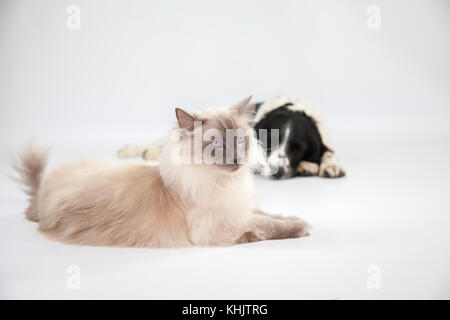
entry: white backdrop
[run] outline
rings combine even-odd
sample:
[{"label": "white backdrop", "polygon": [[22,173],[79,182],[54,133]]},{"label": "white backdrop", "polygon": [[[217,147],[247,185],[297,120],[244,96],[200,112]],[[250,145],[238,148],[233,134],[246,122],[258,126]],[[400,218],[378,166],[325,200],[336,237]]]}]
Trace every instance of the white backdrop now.
[{"label": "white backdrop", "polygon": [[[450,78],[450,1],[317,0],[313,1],[207,0],[51,1],[0,0],[0,133],[2,173],[11,173],[6,165],[10,156],[33,135],[42,143],[53,146],[52,159],[71,159],[83,156],[115,156],[115,151],[125,143],[144,142],[163,136],[174,119],[174,106],[196,109],[231,104],[253,93],[256,101],[278,95],[301,96],[320,107],[348,174],[345,179],[333,181],[315,178],[297,179],[281,182],[258,180],[264,196],[260,205],[270,211],[301,215],[313,224],[315,232],[311,238],[258,244],[225,249],[141,251],[75,247],[55,244],[37,234],[35,225],[24,220],[25,198],[14,184],[3,177],[0,184],[0,249],[0,296],[5,297],[57,297],[238,298],[450,298],[449,214],[450,106],[449,82]],[[82,265],[89,290],[67,291],[65,287],[65,266],[71,263]],[[372,264],[380,265],[385,277],[383,290],[369,290],[366,286],[366,267]],[[381,29],[367,28],[368,8],[371,4],[380,9]],[[80,29],[70,29],[72,13],[66,11],[72,4],[80,8]],[[170,275],[170,279],[151,277],[152,272]],[[40,262],[30,267],[30,254]],[[113,267],[116,284],[108,282],[112,274]],[[247,269],[258,270],[251,274],[239,272]],[[217,283],[221,290],[213,290],[211,282]],[[176,293],[167,289],[168,284],[177,288]]]},{"label": "white backdrop", "polygon": [[[320,106],[333,130],[353,130],[357,124],[359,130],[396,131],[427,129],[428,133],[448,129],[445,124],[449,114],[449,63],[450,49],[448,32],[450,26],[448,1],[275,1],[154,1],[2,1],[0,9],[0,72],[1,95],[0,133],[3,145],[14,147],[33,133],[47,141],[57,135],[63,139],[115,139],[155,137],[173,118],[173,107],[177,105],[195,108],[229,104],[251,94],[258,100],[281,94],[303,97]],[[381,29],[373,30],[366,28],[366,9],[374,3],[381,9]],[[80,7],[81,29],[70,30],[67,26],[67,7],[74,3]],[[360,116],[363,123],[340,125],[339,120]],[[427,120],[426,126],[416,122],[416,117]]]}]

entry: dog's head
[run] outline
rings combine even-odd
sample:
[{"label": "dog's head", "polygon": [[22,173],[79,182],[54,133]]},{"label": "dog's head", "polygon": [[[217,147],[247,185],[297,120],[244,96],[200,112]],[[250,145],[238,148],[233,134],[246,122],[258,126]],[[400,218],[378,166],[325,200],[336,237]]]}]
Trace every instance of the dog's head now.
[{"label": "dog's head", "polygon": [[275,179],[286,179],[297,175],[297,168],[300,162],[305,157],[306,143],[304,136],[304,130],[297,125],[291,114],[284,106],[273,111],[255,125],[255,129],[259,139],[260,139],[267,156],[266,167],[263,174],[271,176]]}]

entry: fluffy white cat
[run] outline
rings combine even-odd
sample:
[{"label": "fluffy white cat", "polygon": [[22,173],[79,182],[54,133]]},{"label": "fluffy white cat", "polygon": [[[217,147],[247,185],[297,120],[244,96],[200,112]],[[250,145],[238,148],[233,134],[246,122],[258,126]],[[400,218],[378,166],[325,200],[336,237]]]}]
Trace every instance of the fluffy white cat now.
[{"label": "fluffy white cat", "polygon": [[[256,209],[256,195],[251,170],[257,163],[261,150],[248,121],[254,112],[249,98],[227,108],[216,108],[190,113],[176,108],[177,124],[170,133],[172,137],[193,137],[200,132],[207,132],[209,128],[223,134],[219,144],[218,136],[203,137],[200,147],[203,155],[208,152],[215,160],[220,154],[226,158],[231,154],[241,153],[242,157],[232,156],[232,161],[205,163],[204,158],[201,162],[191,161],[194,154],[193,144],[183,142],[183,139],[173,139],[162,146],[157,166],[142,162],[125,164],[113,162],[81,161],[61,166],[44,175],[43,171],[46,163],[46,153],[38,151],[31,145],[23,152],[16,167],[31,198],[26,214],[27,218],[40,224],[38,229],[55,240],[75,244],[110,246],[158,247],[221,246],[271,239],[280,239],[307,236],[310,231],[308,224],[297,217],[286,217],[269,215]],[[230,129],[241,132],[247,132],[245,136],[234,135],[231,139],[224,133]]]}]

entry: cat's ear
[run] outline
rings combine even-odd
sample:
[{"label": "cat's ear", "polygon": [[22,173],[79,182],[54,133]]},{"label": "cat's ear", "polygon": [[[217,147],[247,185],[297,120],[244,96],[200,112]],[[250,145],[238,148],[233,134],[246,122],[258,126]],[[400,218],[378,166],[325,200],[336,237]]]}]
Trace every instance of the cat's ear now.
[{"label": "cat's ear", "polygon": [[250,96],[233,105],[232,107],[236,113],[237,112],[240,116],[241,115],[253,116],[256,112],[256,108],[255,104],[250,104],[250,100],[252,99],[252,96]]},{"label": "cat's ear", "polygon": [[190,131],[194,129],[194,123],[195,119],[192,115],[185,111],[180,108],[176,107],[175,110],[177,121],[180,128],[181,129],[185,129]]}]

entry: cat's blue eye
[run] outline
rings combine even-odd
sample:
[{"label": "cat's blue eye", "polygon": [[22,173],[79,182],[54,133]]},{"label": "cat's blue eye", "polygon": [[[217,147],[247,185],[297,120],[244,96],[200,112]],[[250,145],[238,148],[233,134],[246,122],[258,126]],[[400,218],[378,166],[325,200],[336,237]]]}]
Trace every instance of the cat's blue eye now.
[{"label": "cat's blue eye", "polygon": [[218,148],[222,146],[222,142],[218,140],[214,140],[216,141],[211,142],[211,144],[214,148]]},{"label": "cat's blue eye", "polygon": [[245,136],[240,136],[237,138],[237,142],[239,143],[243,143],[245,140]]}]

